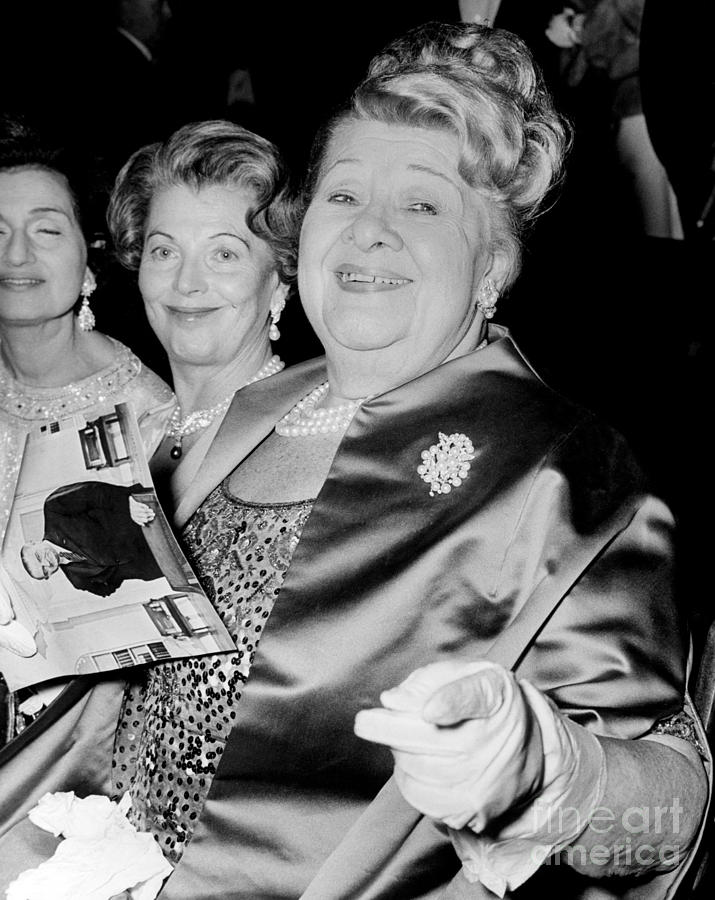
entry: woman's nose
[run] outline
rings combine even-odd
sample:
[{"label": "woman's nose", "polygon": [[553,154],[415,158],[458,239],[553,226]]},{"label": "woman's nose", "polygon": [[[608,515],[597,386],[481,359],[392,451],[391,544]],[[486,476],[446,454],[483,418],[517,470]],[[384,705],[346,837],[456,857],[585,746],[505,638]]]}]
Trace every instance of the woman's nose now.
[{"label": "woman's nose", "polygon": [[371,204],[359,212],[343,233],[343,237],[346,242],[354,242],[359,249],[365,252],[385,246],[398,252],[403,246],[403,241],[390,218],[388,211],[382,206],[375,204]]},{"label": "woman's nose", "polygon": [[188,257],[183,259],[181,264],[177,272],[176,289],[178,293],[187,296],[198,293],[204,293],[207,287],[205,275],[200,261]]},{"label": "woman's nose", "polygon": [[31,243],[23,230],[19,229],[12,232],[8,240],[5,244],[3,255],[9,264],[15,266],[20,266],[26,263],[34,260],[34,253]]}]

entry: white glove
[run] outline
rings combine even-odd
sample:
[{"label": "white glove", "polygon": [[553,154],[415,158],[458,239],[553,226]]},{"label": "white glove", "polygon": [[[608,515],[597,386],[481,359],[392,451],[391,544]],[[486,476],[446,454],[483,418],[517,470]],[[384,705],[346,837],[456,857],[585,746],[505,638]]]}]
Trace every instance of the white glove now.
[{"label": "white glove", "polygon": [[[405,798],[420,811],[457,829],[467,826],[480,833],[490,821],[534,795],[540,787],[543,767],[543,755],[540,731],[512,674],[488,662],[474,663],[440,662],[414,671],[399,687],[382,693],[381,700],[386,709],[363,710],[356,716],[355,729],[357,736],[390,746],[395,758],[395,778]],[[434,693],[445,684],[447,689]]]},{"label": "white glove", "polygon": [[[571,842],[584,828],[604,789],[604,755],[598,739],[563,716],[552,702],[525,680],[518,681],[511,672],[487,660],[473,663],[439,662],[417,670],[395,689],[384,692],[380,698],[386,708],[361,711],[355,719],[356,735],[391,747],[395,761],[395,779],[406,800],[417,809],[459,831],[452,837],[470,880],[480,880],[497,894],[522,884],[549,854]],[[497,837],[475,837],[507,811],[512,815]],[[558,807],[564,815],[552,815]],[[514,840],[520,845],[515,855]]]}]

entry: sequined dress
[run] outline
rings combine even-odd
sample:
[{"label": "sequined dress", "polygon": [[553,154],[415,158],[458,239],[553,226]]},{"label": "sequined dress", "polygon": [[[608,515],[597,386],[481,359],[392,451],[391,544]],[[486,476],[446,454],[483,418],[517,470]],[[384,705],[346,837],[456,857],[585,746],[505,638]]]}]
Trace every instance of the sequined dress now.
[{"label": "sequined dress", "polygon": [[139,829],[153,833],[169,861],[177,864],[199,817],[230,732],[238,704],[262,634],[314,501],[310,500],[271,505],[245,502],[232,495],[226,481],[212,492],[187,525],[183,535],[185,547],[204,588],[236,643],[236,653],[209,655],[157,665],[148,671],[146,683],[128,687],[115,739],[112,775],[113,793],[120,796],[129,789],[132,797],[132,822]]},{"label": "sequined dress", "polygon": [[[0,542],[4,533],[12,502],[26,435],[35,428],[78,412],[86,413],[110,400],[131,402],[138,417],[147,412],[168,405],[167,412],[161,421],[166,422],[174,396],[168,386],[122,343],[110,338],[115,347],[115,357],[111,364],[93,375],[65,386],[49,388],[35,387],[30,388],[17,382],[0,359]],[[154,446],[146,447],[147,453],[152,453],[159,441],[155,441]]]}]

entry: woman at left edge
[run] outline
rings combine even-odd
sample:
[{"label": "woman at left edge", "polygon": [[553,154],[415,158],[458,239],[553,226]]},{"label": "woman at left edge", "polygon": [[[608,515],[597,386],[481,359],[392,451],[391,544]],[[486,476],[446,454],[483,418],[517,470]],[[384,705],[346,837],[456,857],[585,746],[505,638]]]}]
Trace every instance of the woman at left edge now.
[{"label": "woman at left edge", "polygon": [[[97,284],[88,262],[88,246],[85,232],[88,197],[79,160],[48,141],[21,119],[5,116],[0,133],[0,542],[7,524],[27,434],[41,427],[79,413],[86,415],[109,402],[129,402],[137,415],[147,456],[155,451],[174,407],[174,397],[169,387],[123,344],[95,330],[89,299]],[[0,645],[23,656],[35,652],[32,637],[16,619],[8,603],[0,620]],[[24,728],[30,718],[20,709],[15,696],[5,691],[3,682],[0,746]],[[44,704],[33,695],[33,714]],[[77,316],[74,310],[81,295],[82,302]]]}]

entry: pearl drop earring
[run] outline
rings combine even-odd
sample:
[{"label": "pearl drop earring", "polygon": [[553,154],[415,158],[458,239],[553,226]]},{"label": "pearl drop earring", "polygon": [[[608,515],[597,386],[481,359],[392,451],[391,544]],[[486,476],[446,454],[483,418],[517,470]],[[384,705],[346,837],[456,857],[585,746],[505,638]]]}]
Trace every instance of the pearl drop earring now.
[{"label": "pearl drop earring", "polygon": [[281,298],[270,310],[271,322],[268,333],[270,341],[277,341],[280,337],[280,332],[277,325],[285,305],[285,298]]}]

